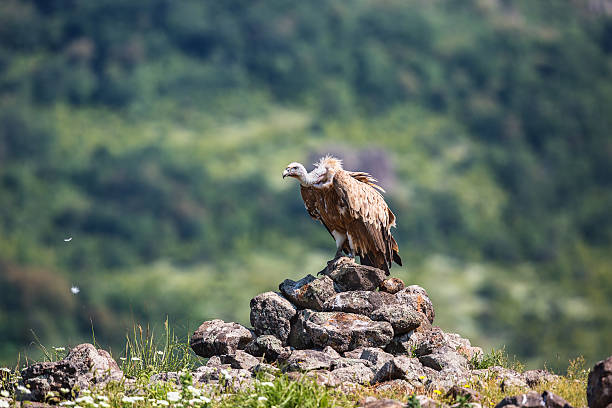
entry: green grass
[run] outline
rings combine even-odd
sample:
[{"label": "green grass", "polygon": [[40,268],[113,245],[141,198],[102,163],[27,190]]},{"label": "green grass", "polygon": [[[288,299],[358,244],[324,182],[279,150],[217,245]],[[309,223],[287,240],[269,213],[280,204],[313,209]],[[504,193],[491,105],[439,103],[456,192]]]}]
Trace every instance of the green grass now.
[{"label": "green grass", "polygon": [[164,332],[161,338],[156,338],[154,330],[147,326],[145,330],[139,325],[135,325],[131,334],[126,334],[126,341],[123,355],[120,359],[122,370],[126,376],[139,378],[143,376],[147,378],[154,374],[163,372],[189,370],[203,364],[203,360],[193,354],[189,346],[189,339],[182,341],[176,337],[173,330],[169,326],[167,318],[164,324]]},{"label": "green grass", "polygon": [[475,355],[470,359],[469,364],[472,369],[486,369],[491,367],[498,366],[514,370],[520,372],[524,370],[524,365],[516,359],[516,356],[510,358],[507,353],[504,346],[500,349],[491,349],[490,352],[483,355]]}]

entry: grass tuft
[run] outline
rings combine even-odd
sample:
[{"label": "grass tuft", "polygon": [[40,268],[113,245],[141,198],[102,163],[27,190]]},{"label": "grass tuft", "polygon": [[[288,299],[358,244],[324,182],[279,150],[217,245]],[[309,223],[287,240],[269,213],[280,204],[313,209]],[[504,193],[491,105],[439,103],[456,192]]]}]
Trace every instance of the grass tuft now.
[{"label": "grass tuft", "polygon": [[508,355],[504,346],[500,349],[491,349],[490,353],[476,355],[470,359],[469,364],[472,369],[485,369],[496,366],[514,370],[520,372],[524,371],[524,365],[514,357],[511,359]]},{"label": "grass tuft", "polygon": [[193,354],[189,346],[189,338],[184,341],[176,337],[174,330],[169,328],[168,319],[164,323],[164,333],[161,339],[156,338],[154,330],[148,326],[144,330],[141,325],[134,325],[132,334],[126,334],[126,342],[123,356],[120,358],[122,370],[126,376],[134,378],[141,377],[149,377],[153,374],[162,372],[190,370],[203,363],[202,359]]}]

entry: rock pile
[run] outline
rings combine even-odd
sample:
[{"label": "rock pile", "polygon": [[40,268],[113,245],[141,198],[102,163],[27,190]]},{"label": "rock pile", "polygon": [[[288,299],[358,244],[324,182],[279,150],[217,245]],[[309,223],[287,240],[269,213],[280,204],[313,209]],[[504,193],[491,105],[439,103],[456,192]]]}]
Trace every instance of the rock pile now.
[{"label": "rock pile", "polygon": [[[425,289],[415,285],[406,287],[399,278],[387,278],[382,270],[357,264],[345,258],[329,264],[325,275],[319,278],[309,275],[297,281],[287,279],[279,285],[279,292],[266,292],[255,297],[250,301],[252,330],[230,321],[215,320],[204,322],[191,337],[191,346],[196,354],[210,359],[203,371],[217,372],[224,370],[231,375],[246,379],[259,370],[281,370],[288,373],[303,372],[320,382],[330,385],[368,384],[401,386],[408,392],[429,388],[448,390],[455,384],[468,381],[470,376],[469,360],[481,354],[482,350],[456,334],[446,333],[432,325],[435,317],[434,307]],[[213,381],[219,376],[210,375],[204,378]]]},{"label": "rock pile", "polygon": [[94,385],[103,385],[111,381],[120,381],[123,377],[123,373],[107,351],[96,349],[92,344],[82,344],[73,348],[65,359],[55,362],[43,362],[32,365],[24,369],[21,374],[23,387],[21,392],[18,388],[17,399],[24,400],[41,401],[45,400],[53,402],[54,398],[49,398],[50,394],[59,401]]}]

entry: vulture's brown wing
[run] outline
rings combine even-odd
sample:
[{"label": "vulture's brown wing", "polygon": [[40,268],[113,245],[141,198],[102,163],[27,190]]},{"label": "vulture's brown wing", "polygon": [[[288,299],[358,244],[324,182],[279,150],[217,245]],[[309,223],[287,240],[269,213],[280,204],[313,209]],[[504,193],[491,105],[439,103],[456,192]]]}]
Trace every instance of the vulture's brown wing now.
[{"label": "vulture's brown wing", "polygon": [[[312,218],[321,222],[325,227],[331,236],[335,239],[330,228],[326,223],[325,220],[326,217],[322,217],[319,212],[317,204],[321,202],[322,198],[321,196],[322,192],[312,187],[307,187],[301,186],[300,190],[303,201],[304,201],[305,207],[308,213]],[[342,249],[347,253],[350,252],[350,249],[347,241]]]},{"label": "vulture's brown wing", "polygon": [[317,192],[312,187],[308,187],[300,186],[300,190],[302,198],[304,202],[305,207],[308,213],[313,219],[318,220],[322,220],[316,206]]},{"label": "vulture's brown wing", "polygon": [[382,187],[377,184],[378,180],[370,175],[369,173],[365,172],[358,172],[348,171],[349,175],[357,180],[361,182],[369,185],[383,193],[386,191],[382,188]]},{"label": "vulture's brown wing", "polygon": [[391,236],[390,228],[395,225],[395,215],[388,207],[383,197],[370,183],[362,182],[351,174],[351,172],[339,171],[334,178],[334,187],[347,209],[345,222],[348,232],[351,236],[353,244],[363,263],[369,264],[388,272],[394,259],[401,266],[401,260],[398,254],[399,250],[395,239]]}]

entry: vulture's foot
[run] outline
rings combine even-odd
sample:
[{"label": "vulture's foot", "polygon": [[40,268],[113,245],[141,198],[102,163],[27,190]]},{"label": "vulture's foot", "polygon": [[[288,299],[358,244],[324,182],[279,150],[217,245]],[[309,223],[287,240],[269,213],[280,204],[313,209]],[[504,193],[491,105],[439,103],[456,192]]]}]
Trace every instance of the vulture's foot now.
[{"label": "vulture's foot", "polygon": [[317,275],[324,275],[328,276],[332,271],[336,269],[340,266],[345,263],[353,263],[355,262],[354,258],[348,257],[341,254],[333,259],[327,262],[327,267],[317,273]]}]

